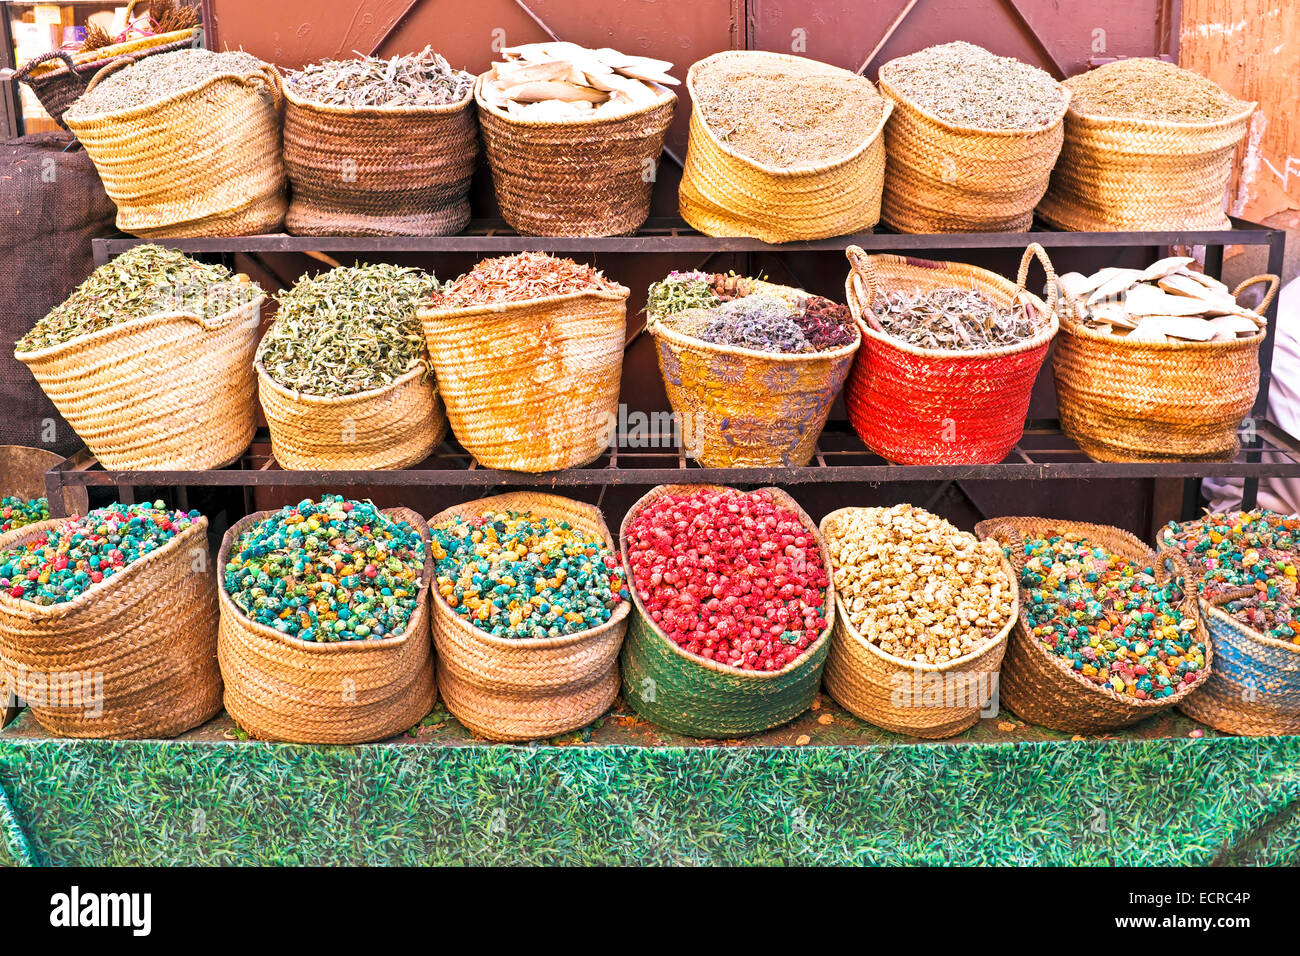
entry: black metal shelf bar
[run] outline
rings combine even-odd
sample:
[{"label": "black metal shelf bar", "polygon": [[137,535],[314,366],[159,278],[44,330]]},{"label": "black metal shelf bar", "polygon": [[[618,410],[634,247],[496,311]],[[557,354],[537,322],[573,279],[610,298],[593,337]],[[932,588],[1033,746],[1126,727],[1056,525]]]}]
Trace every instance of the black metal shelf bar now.
[{"label": "black metal shelf bar", "polygon": [[876,231],[818,240],[773,244],[750,238],[710,237],[694,231],[681,220],[651,219],[636,235],[612,237],[522,237],[497,220],[476,220],[463,234],[441,237],[300,237],[278,234],[256,236],[155,239],[123,237],[92,240],[97,266],[125,250],[146,242],[155,242],[188,253],[235,253],[338,252],[358,254],[453,252],[487,253],[533,250],[555,253],[664,253],[841,251],[851,243],[876,252],[917,252],[941,249],[977,249],[1022,248],[1029,242],[1037,242],[1048,248],[1078,248],[1188,245],[1273,245],[1284,240],[1285,232],[1233,218],[1233,229],[1086,233],[1043,229],[1014,233],[906,234]]},{"label": "black metal shelf bar", "polygon": [[732,484],[882,483],[912,481],[982,481],[1141,478],[1257,477],[1272,476],[1300,477],[1300,442],[1268,422],[1261,423],[1252,441],[1233,462],[1100,462],[1089,459],[1064,436],[1054,420],[1030,421],[1023,439],[1003,463],[975,465],[898,465],[871,454],[843,421],[830,424],[820,439],[812,463],[802,467],[750,468],[705,468],[687,460],[668,435],[658,436],[647,449],[624,448],[608,452],[590,466],[537,474],[483,468],[455,442],[446,442],[428,460],[413,468],[384,471],[297,471],[280,469],[271,456],[266,432],[259,433],[246,455],[229,467],[206,471],[170,470],[151,471],[103,469],[89,452],[81,451],[47,473],[47,492],[53,508],[67,486],[110,487],[342,487],[355,486],[428,487],[438,486],[595,487],[693,481]]}]

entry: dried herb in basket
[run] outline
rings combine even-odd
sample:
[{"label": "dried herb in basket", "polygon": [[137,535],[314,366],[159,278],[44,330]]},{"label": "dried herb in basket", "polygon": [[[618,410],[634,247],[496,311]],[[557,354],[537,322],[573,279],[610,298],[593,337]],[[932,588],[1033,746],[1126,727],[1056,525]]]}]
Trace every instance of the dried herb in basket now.
[{"label": "dried herb in basket", "polygon": [[623,289],[591,266],[537,252],[524,252],[515,255],[482,260],[471,270],[429,297],[429,307],[436,309],[462,308],[523,301],[582,292],[619,292]]},{"label": "dried herb in basket", "polygon": [[976,289],[943,288],[924,292],[895,291],[876,295],[871,308],[885,334],[904,343],[922,348],[952,350],[985,350],[1014,345],[1032,338],[1041,331],[1043,325],[1021,305],[1004,308],[998,306]]},{"label": "dried herb in basket", "polygon": [[284,387],[309,394],[332,396],[349,395],[387,386],[421,364],[428,368],[422,329],[416,314],[418,303],[437,289],[437,278],[418,269],[382,264],[335,268],[315,277],[305,278],[278,296],[280,305],[275,322],[258,347],[257,357],[273,380]]},{"label": "dried herb in basket", "polygon": [[348,60],[325,60],[286,75],[285,84],[298,96],[317,103],[354,108],[375,107],[416,107],[450,105],[464,100],[473,87],[474,77],[466,71],[453,69],[445,58],[427,46],[420,53],[386,59],[358,54],[357,58]]},{"label": "dried herb in basket", "polygon": [[1110,63],[1064,81],[1072,94],[1071,110],[1082,115],[1191,123],[1211,122],[1239,114],[1248,104],[1234,98],[1212,81],[1194,72],[1163,61],[1147,58],[1134,58]]},{"label": "dried herb in basket", "polygon": [[54,308],[14,345],[17,352],[28,352],[58,345],[135,318],[161,313],[188,312],[208,319],[221,316],[259,296],[262,290],[242,276],[236,276],[222,265],[198,262],[177,251],[150,244],[136,246],[95,270],[64,302]]},{"label": "dried herb in basket", "polygon": [[184,49],[171,52],[149,56],[110,75],[88,92],[80,96],[65,113],[65,119],[85,120],[163,100],[177,93],[200,85],[217,75],[244,75],[262,69],[266,64],[257,57],[241,51],[219,52],[202,49]]}]

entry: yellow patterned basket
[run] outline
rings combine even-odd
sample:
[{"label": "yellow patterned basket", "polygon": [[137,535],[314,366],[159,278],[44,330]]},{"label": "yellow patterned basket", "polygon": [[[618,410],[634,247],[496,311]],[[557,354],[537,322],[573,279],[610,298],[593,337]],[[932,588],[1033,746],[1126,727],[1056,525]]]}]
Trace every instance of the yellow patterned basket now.
[{"label": "yellow patterned basket", "polygon": [[[646,327],[655,340],[666,391],[678,422],[687,455],[707,467],[760,467],[803,466],[809,463],[834,401],[847,376],[862,339],[855,325],[853,343],[837,349],[809,354],[783,354],[709,343],[674,329],[659,316],[650,313]],[[810,298],[800,290],[744,278],[745,293],[763,292],[797,305]],[[733,277],[716,275],[713,282],[734,281]]]}]

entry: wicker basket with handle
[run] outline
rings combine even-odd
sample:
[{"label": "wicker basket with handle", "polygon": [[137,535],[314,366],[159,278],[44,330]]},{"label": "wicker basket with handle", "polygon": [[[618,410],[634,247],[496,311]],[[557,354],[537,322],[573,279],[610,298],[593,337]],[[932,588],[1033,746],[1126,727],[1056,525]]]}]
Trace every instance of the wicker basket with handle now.
[{"label": "wicker basket with handle", "polygon": [[[607,623],[560,637],[513,639],[497,637],[472,625],[450,607],[433,581],[433,636],[439,659],[438,684],[447,709],[474,732],[497,741],[524,741],[554,736],[585,727],[605,713],[619,692],[618,655],[627,629],[630,603],[621,601]],[[612,552],[616,546],[600,512],[593,506],[554,495],[520,492],[479,499],[444,510],[429,520],[433,528],[459,517],[468,519],[489,510],[522,512],[568,522],[580,531],[601,536]]]},{"label": "wicker basket with handle", "polygon": [[[416,512],[401,508],[384,510],[384,515],[418,528],[425,543],[425,565],[418,588],[418,604],[401,636],[338,642],[308,642],[249,619],[226,592],[223,582],[219,587],[220,621],[217,652],[225,687],[224,706],[236,723],[254,738],[299,743],[363,743],[384,739],[415,726],[431,709],[437,697],[429,627],[428,584],[433,568],[427,524]],[[217,571],[221,579],[232,550],[242,533],[276,512],[250,514],[229,528],[222,542]]]},{"label": "wicker basket with handle", "polygon": [[[1259,380],[1258,352],[1267,334],[1262,328],[1256,335],[1220,342],[1133,342],[1126,338],[1090,329],[1076,319],[1071,308],[1061,309],[1061,331],[1052,360],[1062,430],[1090,456],[1101,461],[1180,460],[1231,460],[1241,447],[1238,432],[1257,395]],[[1269,283],[1259,311],[1266,310],[1278,288],[1278,276],[1262,275],[1246,279],[1233,292],[1234,298],[1256,282]]]},{"label": "wicker basket with handle", "polygon": [[[202,516],[163,545],[66,603],[43,607],[0,591],[0,663],[13,682],[12,690],[27,703],[40,725],[57,736],[110,739],[174,737],[207,721],[221,710],[222,681],[217,665],[217,594],[207,539],[208,521]],[[27,545],[65,522],[55,518],[0,535],[0,551]]]},{"label": "wicker basket with handle", "polygon": [[1066,733],[1093,734],[1119,729],[1176,706],[1199,692],[1212,672],[1213,648],[1209,642],[1185,560],[1175,551],[1165,550],[1157,554],[1129,533],[1106,525],[1030,517],[1010,517],[985,520],[975,526],[976,535],[993,539],[1009,549],[1018,585],[1025,564],[1023,538],[1076,534],[1085,541],[1138,564],[1153,567],[1160,582],[1172,575],[1182,576],[1186,585],[1181,610],[1183,615],[1196,621],[1197,640],[1205,646],[1205,668],[1196,682],[1165,698],[1144,700],[1120,694],[1108,685],[1096,685],[1073,671],[1061,658],[1050,653],[1029,629],[1024,600],[1002,664],[1000,687],[1001,702],[1024,720]]},{"label": "wicker basket with handle", "polygon": [[[905,464],[1000,463],[1021,438],[1034,383],[1058,327],[1056,274],[1042,247],[1033,242],[1024,251],[1016,283],[978,266],[889,255],[869,256],[857,245],[846,250],[852,268],[846,280],[846,300],[864,336],[846,387],[846,405],[851,423],[868,448],[890,461]],[[965,288],[977,289],[1001,309],[1021,302],[1039,318],[1042,327],[1032,338],[1016,344],[985,350],[926,349],[896,340],[883,331],[871,306],[877,291]],[[1047,272],[1049,292],[1047,303],[1025,291],[1029,265],[1036,256]]]},{"label": "wicker basket with handle", "polygon": [[[702,738],[725,738],[745,736],[785,724],[809,708],[817,695],[831,639],[835,613],[833,584],[828,581],[825,597],[826,628],[801,656],[779,671],[746,671],[688,653],[676,645],[648,616],[637,591],[636,582],[629,582],[635,604],[621,658],[624,700],[647,720],[673,731]],[[635,503],[625,516],[619,534],[624,565],[632,574],[627,552],[627,528],[637,513],[661,496],[689,494],[700,490],[735,491],[719,485],[659,485]],[[818,546],[829,579],[831,565],[828,550],[814,522],[785,491],[767,487],[777,504],[799,516]]]}]

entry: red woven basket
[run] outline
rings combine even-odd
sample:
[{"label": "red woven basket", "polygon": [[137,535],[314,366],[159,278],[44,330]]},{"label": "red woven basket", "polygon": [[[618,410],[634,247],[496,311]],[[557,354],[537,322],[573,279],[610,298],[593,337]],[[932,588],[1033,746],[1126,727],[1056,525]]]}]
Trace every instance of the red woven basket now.
[{"label": "red woven basket", "polygon": [[[1043,248],[1035,243],[1026,247],[1015,284],[991,271],[965,264],[886,255],[869,256],[857,245],[845,251],[852,268],[846,280],[847,303],[862,332],[862,344],[850,373],[845,392],[849,421],[868,448],[888,461],[905,464],[983,464],[1003,461],[1022,436],[1032,388],[1058,327],[1056,274]],[[1030,340],[1011,346],[985,351],[941,350],[912,347],[884,334],[870,306],[877,291],[891,288],[926,291],[944,288],[975,288],[1002,308],[1021,302],[1045,321],[1042,330]],[[1024,289],[1029,267],[1034,256],[1041,262],[1048,277],[1048,304]]]}]

